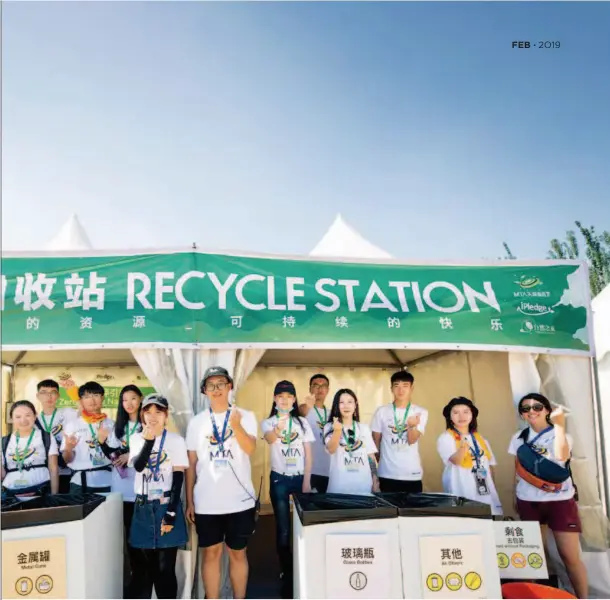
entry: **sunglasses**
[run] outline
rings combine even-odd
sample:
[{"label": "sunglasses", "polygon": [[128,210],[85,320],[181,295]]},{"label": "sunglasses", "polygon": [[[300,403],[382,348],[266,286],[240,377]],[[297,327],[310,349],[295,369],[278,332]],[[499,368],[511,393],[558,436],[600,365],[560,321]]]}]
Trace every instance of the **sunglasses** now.
[{"label": "sunglasses", "polygon": [[350,446],[354,444],[355,442],[355,432],[353,429],[349,429],[347,432],[347,434],[348,442]]},{"label": "sunglasses", "polygon": [[539,413],[543,411],[545,407],[541,404],[540,403],[536,403],[536,404],[529,405],[525,405],[520,407],[519,412],[522,414],[526,414],[530,412],[532,410],[537,413]]}]

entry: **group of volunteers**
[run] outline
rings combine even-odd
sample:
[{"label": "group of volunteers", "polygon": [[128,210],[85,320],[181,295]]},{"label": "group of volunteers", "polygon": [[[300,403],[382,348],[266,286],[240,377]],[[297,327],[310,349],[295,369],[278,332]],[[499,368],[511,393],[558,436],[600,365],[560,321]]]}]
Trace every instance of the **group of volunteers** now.
[{"label": "group of volunteers", "polygon": [[[151,598],[153,585],[157,598],[177,598],[176,551],[187,543],[187,520],[195,525],[201,554],[201,571],[206,598],[219,598],[221,586],[221,561],[224,548],[228,550],[230,579],[235,599],[245,598],[249,570],[246,548],[256,525],[260,503],[252,482],[251,461],[260,433],[255,414],[230,402],[233,380],[223,367],[208,368],[199,388],[209,401],[208,407],[191,419],[185,438],[168,430],[168,401],[158,393],[144,397],[134,384],[122,389],[115,423],[102,412],[104,388],[92,381],[79,388],[79,409],[56,408],[60,388],[54,380],[40,381],[37,396],[43,409],[39,416],[33,404],[25,399],[11,405],[13,432],[2,440],[2,495],[29,497],[44,493],[121,492],[124,502],[124,522],[131,575],[126,581],[125,598]],[[422,493],[423,470],[418,446],[429,419],[428,410],[411,402],[415,377],[405,370],[391,375],[392,403],[378,408],[369,425],[360,421],[359,400],[351,389],[339,389],[328,407],[329,380],[323,373],[311,376],[308,395],[301,401],[292,382],[282,381],[276,385],[270,414],[260,425],[262,437],[271,450],[270,496],[276,520],[276,546],[280,564],[283,597],[292,598],[292,564],[290,497],[296,493],[367,494],[378,492]],[[569,464],[573,440],[565,433],[565,415],[560,408],[554,410],[546,397],[532,392],[521,399],[517,410],[527,426],[512,437],[508,450],[516,463],[516,508],[522,520],[534,520],[552,532],[577,597],[587,598],[587,574],[581,559],[579,536],[581,528]],[[442,478],[443,492],[488,504],[493,514],[503,514],[494,482],[495,458],[489,443],[478,431],[479,410],[470,399],[457,396],[442,409],[446,428],[437,441],[437,449],[445,467]],[[181,501],[182,484],[186,484],[186,512]]]}]

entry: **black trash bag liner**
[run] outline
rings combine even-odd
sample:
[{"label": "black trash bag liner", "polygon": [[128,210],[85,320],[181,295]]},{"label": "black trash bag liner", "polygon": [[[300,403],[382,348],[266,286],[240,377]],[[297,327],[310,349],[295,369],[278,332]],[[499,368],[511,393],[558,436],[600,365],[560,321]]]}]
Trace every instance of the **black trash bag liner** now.
[{"label": "black trash bag liner", "polygon": [[293,495],[295,508],[301,521],[304,526],[316,524],[331,523],[335,522],[393,518],[397,517],[397,508],[376,495],[367,496],[346,494],[325,494],[315,493]]},{"label": "black trash bag liner", "polygon": [[13,496],[9,496],[2,493],[1,508],[2,512],[16,510],[21,501]]},{"label": "black trash bag liner", "polygon": [[[36,497],[30,500],[20,501],[9,509],[2,517],[2,530],[67,522],[85,519],[99,505],[106,500],[105,496],[92,493],[72,493],[68,494],[47,495]],[[5,508],[3,503],[2,509],[4,514]]]},{"label": "black trash bag liner", "polygon": [[453,495],[434,493],[404,493],[394,492],[392,493],[381,493],[375,494],[397,508],[399,516],[451,516],[492,519],[491,507],[486,504]]}]

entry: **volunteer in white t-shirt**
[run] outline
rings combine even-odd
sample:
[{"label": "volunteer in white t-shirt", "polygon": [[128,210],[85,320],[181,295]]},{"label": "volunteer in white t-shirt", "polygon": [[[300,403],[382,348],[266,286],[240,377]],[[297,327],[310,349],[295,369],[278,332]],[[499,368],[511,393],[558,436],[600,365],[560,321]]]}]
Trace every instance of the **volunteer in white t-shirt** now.
[{"label": "volunteer in white t-shirt", "polygon": [[101,412],[104,399],[104,389],[98,382],[88,382],[79,387],[78,393],[81,409],[79,417],[66,425],[62,442],[61,449],[65,462],[74,472],[71,481],[70,491],[74,493],[107,493],[111,491],[111,479],[112,463],[104,454],[98,438],[98,433],[100,429],[112,430],[114,422]]},{"label": "volunteer in white t-shirt", "polygon": [[256,449],[257,423],[254,413],[230,405],[229,396],[233,382],[228,372],[223,367],[211,367],[205,373],[200,390],[209,398],[210,406],[193,418],[189,424],[187,434],[187,446],[190,465],[187,474],[187,516],[196,526],[200,548],[202,549],[202,578],[207,597],[218,598],[220,593],[220,579],[223,544],[228,548],[230,577],[233,588],[233,599],[245,598],[248,576],[247,543],[255,528],[257,500],[251,478],[251,465],[250,458]]},{"label": "volunteer in white t-shirt", "polygon": [[312,472],[311,481],[312,489],[320,493],[325,493],[327,489],[330,458],[326,450],[324,440],[324,429],[328,421],[328,411],[325,404],[329,391],[329,379],[324,374],[315,374],[310,378],[309,389],[310,393],[299,406],[300,415],[307,419],[315,438],[312,448]]},{"label": "volunteer in white t-shirt", "polygon": [[[119,397],[116,423],[111,431],[101,428],[98,433],[98,438],[104,453],[113,463],[111,487],[112,492],[121,493],[123,498],[123,518],[125,537],[128,542],[134,509],[135,493],[135,480],[136,472],[134,468],[128,464],[131,442],[136,434],[141,432],[140,409],[142,402],[143,394],[138,386],[131,384],[122,388]],[[142,553],[134,550],[127,542],[128,555],[131,575],[124,578],[124,598],[138,598],[141,582],[146,575],[146,561],[142,560]]]},{"label": "volunteer in white t-shirt", "polygon": [[357,396],[351,389],[341,389],[335,394],[330,415],[331,421],[327,425],[324,432],[326,448],[331,457],[330,464],[328,493],[334,493],[366,495],[379,491],[379,483],[377,475],[376,447],[368,426],[360,422]]},{"label": "volunteer in white t-shirt", "polygon": [[[57,408],[57,403],[60,396],[59,385],[55,380],[48,379],[39,382],[37,385],[37,398],[41,405],[42,409],[38,417],[38,422],[40,427],[52,435],[55,439],[58,449],[61,445],[64,432],[67,423],[78,418],[78,410],[66,407],[62,408]],[[70,489],[70,482],[72,475],[71,469],[67,467],[61,455],[58,455],[59,467],[59,494],[69,493]]]},{"label": "volunteer in white t-shirt", "polygon": [[14,402],[9,413],[13,423],[13,432],[2,439],[2,455],[1,471],[3,492],[10,496],[26,497],[42,495],[49,491],[53,494],[58,493],[58,450],[55,438],[38,427],[36,421],[36,411],[34,405],[26,400]]},{"label": "volunteer in white t-shirt", "polygon": [[486,504],[491,507],[492,515],[503,515],[501,503],[494,484],[493,471],[496,461],[489,442],[478,433],[478,409],[471,400],[463,397],[455,397],[442,409],[447,429],[437,439],[437,450],[445,466],[442,479],[444,492]]},{"label": "volunteer in white t-shirt", "polygon": [[[575,496],[576,491],[571,476],[561,484],[556,492],[547,491],[536,486],[517,475],[516,496],[517,510],[522,520],[539,522],[545,539],[547,527],[552,531],[559,552],[577,597],[588,598],[587,572],[581,557],[580,538],[582,528]],[[519,415],[525,420],[528,427],[524,430],[515,434],[511,440],[508,451],[512,455],[516,456],[520,446],[526,443],[539,455],[566,469],[572,453],[572,440],[565,430],[565,414],[561,408],[553,410],[550,402],[543,394],[531,393],[523,397],[518,404]]]},{"label": "volunteer in white t-shirt", "polygon": [[392,404],[382,406],[376,410],[371,425],[374,441],[379,450],[379,478],[381,492],[394,492],[421,493],[423,489],[422,480],[423,472],[419,449],[419,439],[424,433],[428,418],[428,410],[411,403],[414,386],[414,376],[406,371],[398,371],[391,376],[391,389],[394,399]]},{"label": "volunteer in white t-shirt", "polygon": [[262,422],[261,427],[264,438],[270,446],[271,463],[270,484],[270,497],[274,511],[276,528],[276,545],[280,563],[282,584],[282,597],[292,598],[292,570],[293,562],[290,538],[291,527],[290,512],[290,495],[296,493],[311,493],[311,467],[312,453],[311,446],[315,439],[310,426],[306,419],[299,416],[295,386],[290,381],[281,381],[275,386],[274,399],[269,418]]},{"label": "volunteer in white t-shirt", "polygon": [[141,413],[144,427],[141,433],[135,433],[130,442],[129,464],[135,468],[135,504],[129,539],[129,544],[134,550],[142,553],[145,571],[140,579],[134,583],[137,598],[150,598],[154,589],[157,599],[176,599],[178,587],[175,569],[178,548],[186,544],[188,536],[181,500],[181,492],[184,480],[184,472],[188,467],[188,459],[185,441],[181,436],[166,429],[169,408],[167,399],[157,394],[149,394],[142,402]]}]

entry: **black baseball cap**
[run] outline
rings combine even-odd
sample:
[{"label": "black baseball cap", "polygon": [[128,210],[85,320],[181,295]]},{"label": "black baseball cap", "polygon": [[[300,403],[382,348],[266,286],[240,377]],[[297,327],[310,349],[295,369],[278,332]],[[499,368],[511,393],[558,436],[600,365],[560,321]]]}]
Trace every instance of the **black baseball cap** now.
[{"label": "black baseball cap", "polygon": [[159,394],[154,393],[148,395],[143,399],[141,407],[143,409],[151,405],[155,405],[165,409],[169,411],[169,406],[168,401],[165,397]]},{"label": "black baseball cap", "polygon": [[205,387],[207,380],[212,377],[219,376],[225,377],[230,384],[233,384],[233,380],[229,374],[228,370],[222,367],[218,366],[214,366],[208,368],[205,372],[204,376],[201,382],[201,391],[203,391]]},{"label": "black baseball cap", "polygon": [[277,396],[282,393],[288,393],[296,397],[296,391],[295,387],[293,383],[289,381],[284,380],[277,383],[274,390],[274,396]]}]

